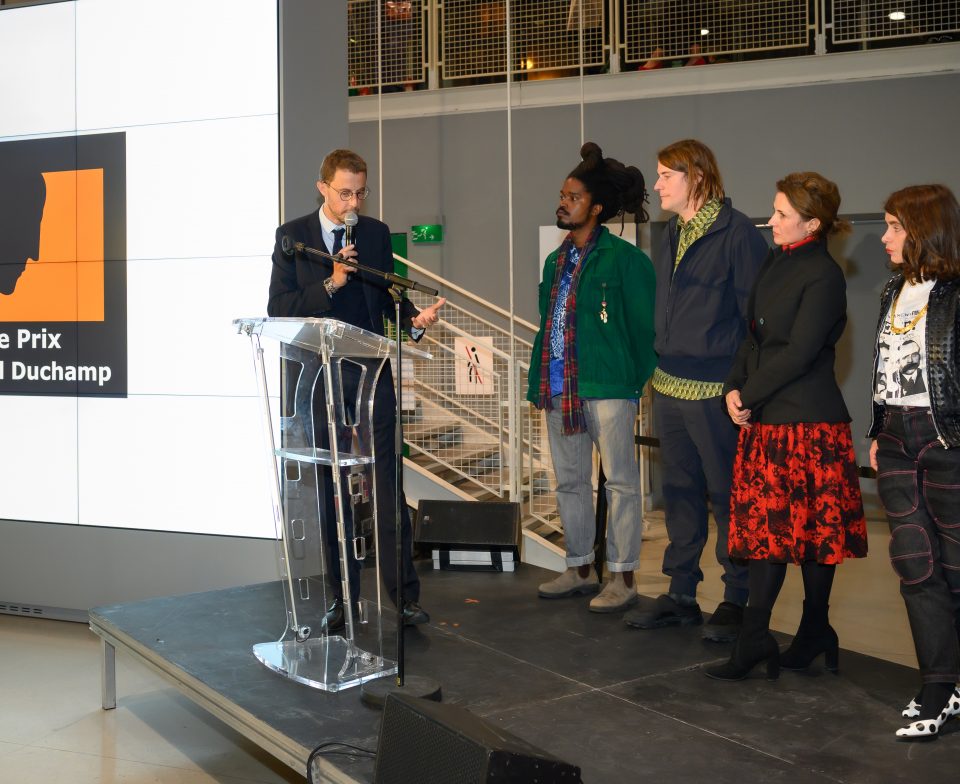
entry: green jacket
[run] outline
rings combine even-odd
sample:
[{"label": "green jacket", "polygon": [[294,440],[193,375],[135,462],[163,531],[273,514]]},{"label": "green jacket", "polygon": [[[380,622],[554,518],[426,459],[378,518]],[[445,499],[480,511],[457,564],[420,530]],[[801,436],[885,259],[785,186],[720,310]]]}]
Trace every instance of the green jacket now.
[{"label": "green jacket", "polygon": [[[594,251],[586,259],[578,281],[576,316],[576,340],[579,371],[577,392],[581,398],[631,399],[640,397],[645,384],[653,372],[657,359],[653,349],[654,321],[655,274],[651,260],[635,246],[613,235],[603,226]],[[542,347],[557,259],[559,247],[545,261],[539,291],[540,328],[534,342],[529,371],[527,399],[536,405],[539,398]],[[604,298],[606,302],[607,322],[603,322],[600,315]]]}]

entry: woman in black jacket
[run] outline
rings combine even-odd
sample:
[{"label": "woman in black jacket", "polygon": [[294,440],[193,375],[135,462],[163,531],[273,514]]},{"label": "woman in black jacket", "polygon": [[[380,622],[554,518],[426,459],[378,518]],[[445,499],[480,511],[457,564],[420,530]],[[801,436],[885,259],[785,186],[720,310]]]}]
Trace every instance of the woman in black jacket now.
[{"label": "woman in black jacket", "polygon": [[877,338],[873,386],[874,419],[869,434],[876,438],[871,448],[871,463],[878,473],[878,491],[891,527],[890,553],[909,618],[922,680],[922,690],[901,713],[914,721],[895,733],[900,740],[934,739],[947,719],[960,713],[960,640],[960,370],[960,207],[951,191],[940,184],[907,187],[891,195],[884,206],[887,228],[882,240],[897,272],[884,289]]},{"label": "woman in black jacket", "polygon": [[[838,638],[828,621],[828,606],[836,565],[845,558],[866,556],[866,530],[848,413],[834,374],[835,346],[846,325],[845,276],[826,248],[826,237],[849,227],[836,218],[841,198],[836,185],[818,173],[800,171],[779,180],[770,223],[775,243],[757,278],[747,309],[748,333],[724,386],[727,411],[740,430],[731,496],[730,557],[748,560],[750,591],[742,628],[729,662],[706,670],[708,677],[740,681],[758,662],[767,661],[767,678],[776,678],[780,667],[803,670],[822,652],[829,671],[838,670]],[[768,628],[771,612],[784,579],[788,562],[801,566],[805,596],[802,620],[792,645],[782,655]]]}]

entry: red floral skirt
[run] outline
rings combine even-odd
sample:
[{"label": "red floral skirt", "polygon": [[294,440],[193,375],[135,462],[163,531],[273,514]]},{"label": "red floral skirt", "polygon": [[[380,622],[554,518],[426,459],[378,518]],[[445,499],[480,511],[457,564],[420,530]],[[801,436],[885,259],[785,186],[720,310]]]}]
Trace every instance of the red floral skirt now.
[{"label": "red floral skirt", "polygon": [[790,424],[754,424],[750,429],[741,429],[731,491],[731,518],[728,541],[730,557],[797,563],[811,560],[826,564],[840,563],[844,558],[864,557],[867,553],[866,526],[849,423],[794,423]]}]

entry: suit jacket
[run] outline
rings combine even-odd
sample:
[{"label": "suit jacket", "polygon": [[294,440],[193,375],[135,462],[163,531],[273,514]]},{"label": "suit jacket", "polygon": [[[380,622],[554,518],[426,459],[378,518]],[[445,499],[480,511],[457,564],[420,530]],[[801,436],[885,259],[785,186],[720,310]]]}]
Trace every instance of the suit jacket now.
[{"label": "suit jacket", "polygon": [[[282,251],[283,236],[321,251],[330,250],[324,245],[318,211],[281,225],[277,230],[268,300],[268,314],[273,317],[326,317],[333,302],[323,287],[323,280],[332,274],[332,262],[303,253],[287,256]],[[375,470],[378,528],[378,548],[382,556],[380,566],[384,582],[392,598],[397,596],[395,505],[396,467],[394,428],[396,401],[390,363],[386,362],[375,389],[373,411]],[[375,269],[392,272],[394,268],[389,230],[385,223],[361,215],[353,233],[358,262]],[[340,565],[336,556],[338,539],[329,471],[323,471],[322,516],[329,573],[334,592],[338,595],[342,592]],[[384,317],[392,321],[395,314],[393,301],[385,281],[369,273],[357,271],[350,274],[363,280],[364,297],[375,332],[382,335]],[[406,502],[402,499],[400,516],[405,600],[419,601],[420,584],[412,559],[412,529]],[[329,442],[323,394],[315,394],[313,403],[317,445],[324,449]],[[360,586],[360,562],[350,557],[348,565],[354,602]],[[408,331],[417,310],[405,297],[401,302],[401,323]],[[356,375],[348,373],[343,384],[355,383]],[[296,374],[296,368],[285,368],[282,372]],[[347,388],[344,397],[349,400],[354,396]]]},{"label": "suit jacket", "polygon": [[724,393],[739,388],[744,407],[752,409],[752,421],[770,424],[850,422],[850,418],[834,374],[835,346],[846,325],[846,282],[842,271],[829,254],[824,243],[814,241],[787,252],[777,249],[772,250],[759,273],[748,302],[747,313],[748,335],[741,345],[724,386]]},{"label": "suit jacket", "polygon": [[[288,256],[283,253],[281,242],[284,236],[318,250],[328,251],[323,239],[318,210],[284,224],[277,229],[267,311],[270,317],[325,317],[333,306],[330,298],[323,286],[323,281],[332,274],[332,262],[303,253]],[[370,217],[361,215],[353,233],[353,240],[358,254],[357,261],[372,268],[390,272],[394,270],[389,228],[386,224]],[[388,284],[377,276],[361,271],[350,273],[354,277],[359,276],[363,283],[364,296],[375,332],[383,335],[383,317],[392,320],[394,316],[394,302],[388,290]],[[409,331],[412,319],[420,312],[405,297],[401,303],[401,326]]]}]

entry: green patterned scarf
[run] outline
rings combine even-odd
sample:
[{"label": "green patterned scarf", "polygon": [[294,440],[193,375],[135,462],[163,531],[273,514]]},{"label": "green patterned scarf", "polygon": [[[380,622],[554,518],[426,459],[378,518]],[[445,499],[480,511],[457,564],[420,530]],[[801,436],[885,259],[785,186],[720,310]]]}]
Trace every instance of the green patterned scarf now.
[{"label": "green patterned scarf", "polygon": [[689,221],[684,221],[682,217],[678,218],[677,227],[679,234],[678,249],[674,267],[678,266],[686,250],[698,239],[702,237],[713,224],[718,216],[723,204],[720,199],[712,199],[704,204]]}]

